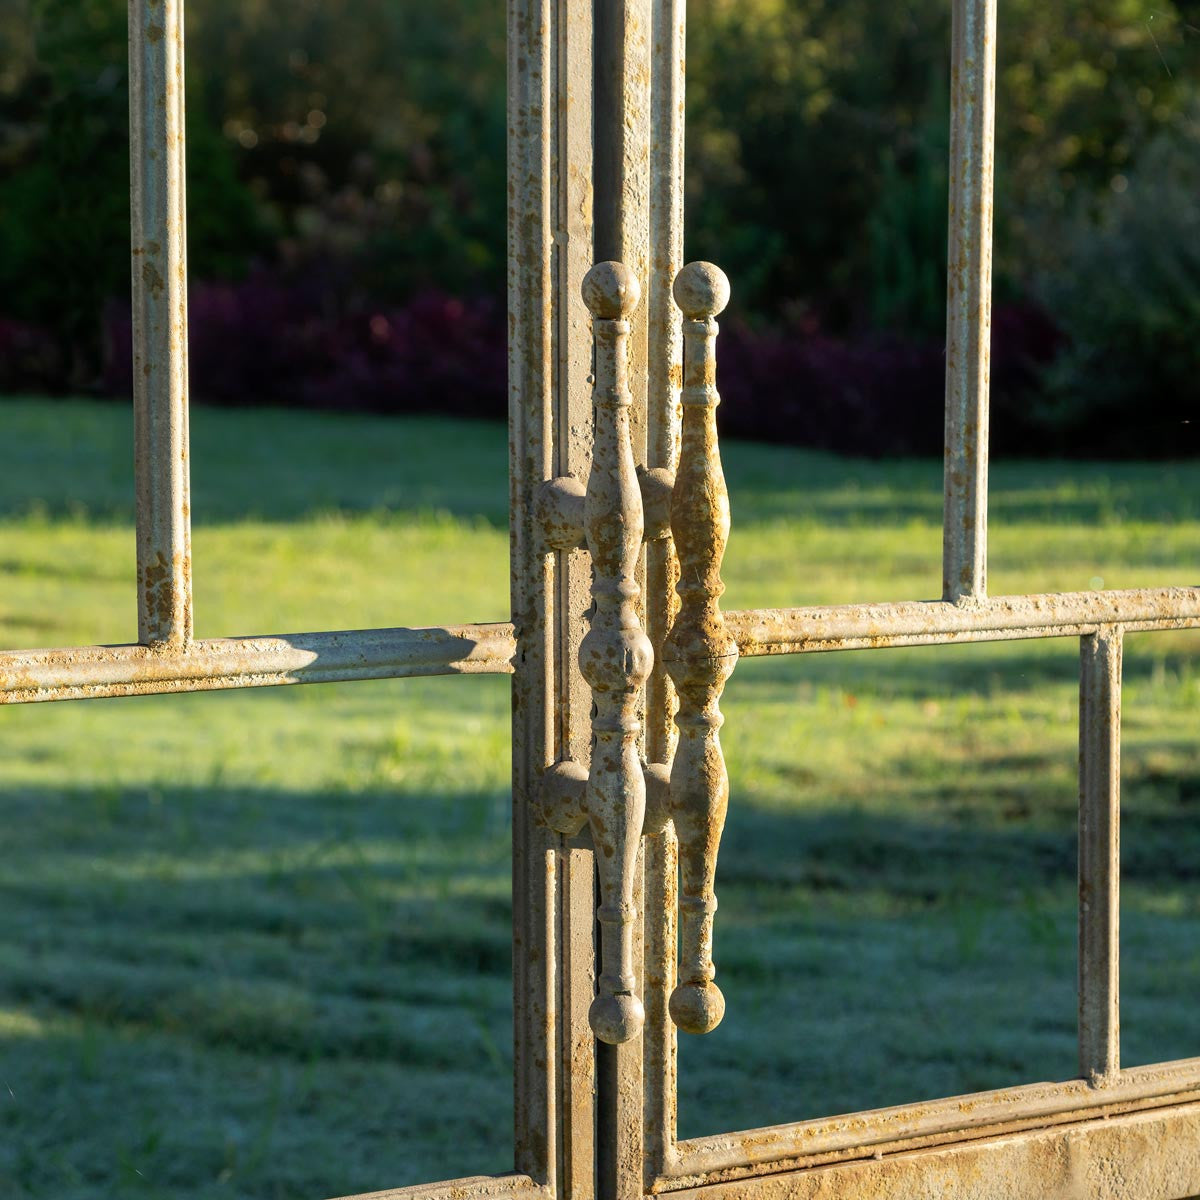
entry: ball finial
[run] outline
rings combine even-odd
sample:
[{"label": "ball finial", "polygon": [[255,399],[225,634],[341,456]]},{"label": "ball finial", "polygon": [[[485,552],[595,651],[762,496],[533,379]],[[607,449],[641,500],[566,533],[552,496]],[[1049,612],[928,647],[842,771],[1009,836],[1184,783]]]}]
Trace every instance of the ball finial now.
[{"label": "ball finial", "polygon": [[688,264],[682,268],[676,277],[673,288],[675,301],[685,317],[690,320],[701,320],[718,315],[727,306],[730,296],[730,283],[724,272],[712,263],[697,261]]},{"label": "ball finial", "polygon": [[644,1009],[638,997],[629,993],[597,995],[589,1008],[589,1023],[597,1038],[606,1043],[616,1045],[629,1041],[641,1032],[644,1021]]},{"label": "ball finial", "polygon": [[697,983],[680,984],[673,991],[669,1001],[669,1012],[676,1026],[685,1032],[698,1035],[709,1033],[719,1025],[725,1013],[725,1001],[722,993],[715,983],[708,981]]},{"label": "ball finial", "polygon": [[624,319],[634,311],[640,299],[640,286],[636,275],[624,264],[612,260],[600,262],[592,266],[583,279],[581,291],[584,302],[594,317],[601,319]]}]

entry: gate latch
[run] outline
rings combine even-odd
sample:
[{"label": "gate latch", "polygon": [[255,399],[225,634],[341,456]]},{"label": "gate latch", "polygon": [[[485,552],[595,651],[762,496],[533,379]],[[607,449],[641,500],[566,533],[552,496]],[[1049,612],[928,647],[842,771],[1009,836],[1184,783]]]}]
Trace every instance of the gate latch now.
[{"label": "gate latch", "polygon": [[[601,262],[586,274],[581,292],[593,319],[595,354],[593,457],[585,491],[573,479],[552,480],[543,487],[541,521],[550,548],[584,543],[591,554],[594,606],[590,629],[580,645],[580,669],[593,694],[591,765],[562,760],[544,774],[541,800],[548,824],[571,836],[589,824],[600,883],[601,971],[588,1019],[598,1039],[616,1044],[637,1036],[645,1019],[633,969],[634,879],[639,839],[673,825],[680,851],[680,965],[669,1008],[676,1026],[692,1034],[712,1031],[725,1013],[712,958],[716,860],[730,791],[720,740],[720,697],[739,653],[720,612],[721,568],[731,520],[716,431],[716,317],[729,301],[729,281],[719,268],[701,261],[684,266],[674,281],[674,298],[683,315],[684,361],[680,463],[673,482],[662,472],[638,472],[632,453],[627,358],[628,318],[641,298],[637,277],[620,262]],[[646,528],[645,507],[660,511],[669,492],[669,526],[679,563],[679,609],[662,649],[663,664],[678,693],[678,744],[671,764],[644,764],[639,749],[641,692],[653,666],[653,650],[638,617],[637,565]],[[659,537],[661,521],[652,519],[650,535]]]}]

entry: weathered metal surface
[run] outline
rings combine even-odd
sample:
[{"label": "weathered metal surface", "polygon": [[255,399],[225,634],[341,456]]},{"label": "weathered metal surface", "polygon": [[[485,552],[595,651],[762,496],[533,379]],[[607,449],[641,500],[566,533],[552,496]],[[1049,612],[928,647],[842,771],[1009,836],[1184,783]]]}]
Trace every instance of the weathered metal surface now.
[{"label": "weathered metal surface", "polygon": [[492,624],[309,633],[196,641],[178,650],[133,644],[60,649],[0,652],[0,704],[68,700],[277,685],[451,674],[511,674],[516,645],[512,624]]},{"label": "weathered metal surface", "polygon": [[778,1170],[810,1164],[832,1155],[871,1153],[878,1146],[900,1146],[930,1138],[965,1138],[979,1135],[978,1131],[1036,1122],[1081,1120],[1108,1106],[1141,1104],[1146,1107],[1200,1092],[1200,1059],[1190,1059],[1123,1070],[1098,1088],[1083,1078],[1053,1083],[1034,1083],[1010,1088],[677,1142],[670,1152],[663,1178],[695,1183],[725,1171]]},{"label": "weathered metal surface", "polygon": [[553,52],[550,0],[508,0],[508,344],[511,615],[517,638],[512,693],[513,832],[512,843],[514,1050],[514,1169],[544,1185],[551,1194],[558,1193],[558,1059],[556,907],[560,891],[556,857],[561,840],[535,819],[534,800],[542,771],[553,759],[556,724],[555,636],[552,621],[554,576],[552,559],[541,550],[534,511],[537,488],[554,473],[552,434],[554,363],[551,338],[553,218],[551,152],[554,111],[551,83]]},{"label": "weathered metal surface", "polygon": [[[632,403],[629,411],[630,435],[635,461],[655,465],[648,458],[648,363],[651,316],[657,309],[657,291],[670,286],[670,280],[656,278],[650,264],[651,145],[654,139],[650,101],[652,88],[651,25],[652,0],[594,0],[594,260],[620,260],[644,286],[646,301],[632,314],[627,345]],[[628,1200],[640,1193],[642,1180],[641,1126],[642,1060],[640,1040],[615,1045],[597,1042],[597,1194],[600,1200]],[[648,637],[657,636],[653,621],[654,594],[649,590],[648,569],[656,551],[641,554],[636,573],[641,592],[638,605]],[[640,973],[641,923],[635,932],[635,973]],[[643,909],[640,871],[633,887],[637,906]],[[642,739],[654,736],[653,729],[643,726]],[[644,689],[641,708],[650,694]]]},{"label": "weathered metal surface", "polygon": [[[677,610],[679,566],[670,537],[647,543],[646,628],[655,652],[655,664],[645,689],[648,802],[645,851],[645,959],[643,995],[647,1016],[642,1042],[642,1091],[630,1105],[642,1101],[642,1191],[660,1171],[667,1132],[667,1112],[671,1114],[669,1137],[674,1137],[676,1029],[667,1008],[676,978],[678,889],[678,850],[675,832],[669,820],[669,768],[675,749],[675,693],[662,661],[662,646]],[[649,207],[650,272],[648,300],[647,466],[673,478],[679,455],[681,416],[679,395],[682,384],[682,318],[671,291],[683,262],[684,111],[686,43],[686,0],[653,0],[651,7],[650,184]],[[656,509],[643,486],[649,539]]]},{"label": "weathered metal surface", "polygon": [[1156,1111],[1113,1116],[1068,1127],[1033,1130],[914,1153],[901,1153],[798,1172],[780,1174],[672,1192],[680,1200],[882,1200],[1185,1200],[1200,1193],[1200,1104],[1190,1104]]},{"label": "weathered metal surface", "polygon": [[948,243],[943,565],[943,600],[977,599],[986,595],[987,543],[988,413],[989,394],[996,19],[996,0],[954,0],[952,30],[949,226]]},{"label": "weathered metal surface", "polygon": [[[585,485],[573,475],[564,475],[547,481],[538,489],[535,512],[546,551],[565,551],[585,547],[584,528]],[[646,541],[660,541],[670,536],[670,509],[673,474],[665,468],[648,469],[638,466],[637,479],[642,498],[644,518],[644,537]]]},{"label": "weathered metal surface", "polygon": [[715,1029],[724,1015],[724,999],[716,983],[712,952],[716,861],[728,803],[729,783],[719,736],[723,718],[719,708],[720,695],[737,662],[738,646],[726,629],[718,602],[724,590],[720,572],[730,527],[729,503],[718,449],[716,408],[720,400],[716,385],[716,317],[728,303],[730,285],[722,272],[710,263],[691,263],[678,274],[673,291],[684,318],[684,362],[682,442],[671,505],[671,526],[679,567],[680,608],[663,647],[663,660],[680,699],[675,721],[680,736],[670,772],[669,806],[678,843],[681,878],[679,909],[681,951],[679,981],[670,998],[669,1012],[677,1027],[698,1035]]},{"label": "weathered metal surface", "polygon": [[678,607],[677,593],[678,563],[670,537],[670,505],[681,435],[682,336],[681,315],[673,295],[674,280],[683,264],[683,203],[685,0],[653,0],[649,6],[650,50],[648,235],[650,259],[646,303],[647,323],[646,450],[644,471],[640,472],[648,544],[646,552],[645,627],[655,651],[655,662],[644,692],[647,706],[645,748],[648,761],[670,763],[675,748],[674,690],[661,661],[662,645]]},{"label": "weathered metal surface", "polygon": [[536,496],[535,511],[543,549],[547,551],[569,551],[583,546],[583,510],[585,486],[579,478],[568,474],[548,480],[541,485]]},{"label": "weathered metal surface", "polygon": [[500,1176],[474,1176],[432,1184],[426,1184],[344,1197],[339,1200],[554,1200],[555,1194],[546,1184],[540,1184],[529,1176],[514,1173]]},{"label": "weathered metal surface", "polygon": [[190,509],[188,465],[185,132],[183,0],[129,0],[133,382],[136,490],[138,637],[141,644],[187,645],[192,635]]},{"label": "weathered metal surface", "polygon": [[[579,645],[585,630],[579,615],[586,610],[591,566],[582,547],[583,496],[591,458],[591,399],[589,381],[592,356],[591,318],[581,298],[582,279],[593,262],[593,57],[592,0],[555,0],[551,14],[554,51],[551,94],[554,102],[550,167],[554,220],[551,323],[554,372],[553,386],[552,463],[556,476],[577,481],[567,504],[570,532],[552,546],[553,593],[546,610],[552,637],[553,670],[554,758],[586,762],[590,743],[590,695],[579,671]],[[595,1188],[594,1038],[586,1015],[594,994],[595,882],[591,850],[564,846],[558,854],[557,925],[559,1011],[556,1086],[560,1194],[573,1200],[593,1200]]]},{"label": "weathered metal surface", "polygon": [[558,935],[560,983],[559,1044],[559,1195],[570,1200],[590,1200],[595,1194],[595,1170],[596,1156],[594,1100],[595,1042],[587,1015],[595,993],[595,954],[592,933],[595,918],[594,857],[589,849],[563,849],[558,856],[560,900]]},{"label": "weathered metal surface", "polygon": [[927,601],[734,611],[725,612],[725,619],[744,656],[882,648],[911,645],[1088,635],[1105,625],[1121,625],[1130,630],[1176,629],[1200,625],[1200,587],[1171,587],[1165,588],[1002,596],[962,605],[939,601]]},{"label": "weathered metal surface", "polygon": [[1079,1066],[1081,1076],[1101,1086],[1119,1070],[1119,925],[1120,721],[1122,654],[1122,629],[1108,627],[1081,639],[1079,758],[1079,841],[1078,864],[1079,912],[1078,997]]},{"label": "weathered metal surface", "polygon": [[612,1044],[623,1043],[638,1035],[645,1018],[633,969],[633,933],[637,912],[633,892],[633,878],[645,808],[645,787],[640,756],[639,694],[650,672],[653,650],[640,624],[636,603],[640,590],[635,576],[644,533],[641,500],[630,438],[626,351],[629,317],[641,296],[636,277],[620,263],[604,262],[593,268],[584,279],[583,296],[594,318],[595,362],[593,453],[585,500],[585,537],[592,561],[594,602],[589,630],[580,646],[580,670],[593,691],[591,759],[586,797],[600,886],[601,971],[589,1020],[599,1040]]}]

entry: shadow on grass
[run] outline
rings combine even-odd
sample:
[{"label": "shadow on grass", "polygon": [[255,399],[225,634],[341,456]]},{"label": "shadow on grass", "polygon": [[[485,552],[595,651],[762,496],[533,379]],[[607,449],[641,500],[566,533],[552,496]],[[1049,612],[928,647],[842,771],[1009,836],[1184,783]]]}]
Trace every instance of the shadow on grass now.
[{"label": "shadow on grass", "polygon": [[168,788],[140,790],[20,790],[2,798],[6,825],[19,827],[4,856],[0,950],[1,1127],[0,1194],[7,1196],[286,1196],[339,1195],[456,1175],[511,1169],[511,913],[505,796],[494,793],[430,796]]},{"label": "shadow on grass", "polygon": [[[3,1193],[17,1197],[333,1195],[508,1166],[511,1106],[509,843],[503,794],[338,793],[169,788],[119,791],[21,789],[2,799],[10,839],[0,886],[0,1039],[3,1043]],[[730,1013],[710,1039],[684,1039],[681,1108],[684,1134],[714,1132],[1074,1073],[1074,832],[870,814],[832,806],[784,813],[746,793],[737,798],[722,852],[717,952]],[[1139,938],[1179,950],[1200,936],[1197,897],[1168,912],[1161,904],[1196,879],[1192,806],[1128,813],[1126,886],[1142,899],[1134,922]],[[1129,979],[1126,994],[1156,1014],[1155,1057],[1185,1053],[1195,979],[1192,954],[1161,964],[1147,986]]]}]

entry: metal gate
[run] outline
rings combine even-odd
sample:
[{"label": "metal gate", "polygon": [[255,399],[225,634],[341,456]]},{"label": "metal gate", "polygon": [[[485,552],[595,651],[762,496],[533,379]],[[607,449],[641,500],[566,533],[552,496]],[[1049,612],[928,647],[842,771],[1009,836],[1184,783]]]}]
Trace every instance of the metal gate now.
[{"label": "metal gate", "polygon": [[[513,1172],[378,1194],[443,1200],[511,1196],[613,1200],[666,1192],[693,1198],[954,1197],[975,1200],[1130,1197],[1165,1200],[1200,1194],[1200,1059],[1121,1070],[1118,1059],[1119,726],[1123,632],[1200,627],[1200,587],[987,597],[986,509],[995,0],[954,0],[943,584],[938,601],[720,613],[720,569],[730,519],[716,443],[716,317],[729,298],[723,275],[704,263],[681,268],[684,0],[508,0],[511,619],[502,623],[192,640],[187,415],[182,0],[130,0],[138,645],[0,653],[0,699],[24,702],[452,673],[513,675],[513,914],[516,1104]],[[724,1012],[713,969],[714,871],[728,788],[719,742],[719,695],[739,656],[1050,637],[1078,638],[1081,647],[1079,862],[1079,1077],[1068,1080],[685,1141],[675,1136],[675,1028],[704,1033]]]}]

